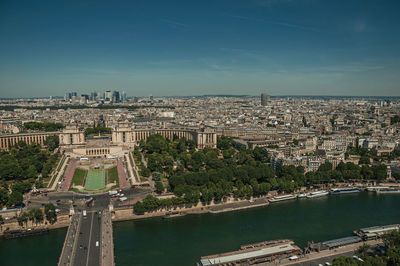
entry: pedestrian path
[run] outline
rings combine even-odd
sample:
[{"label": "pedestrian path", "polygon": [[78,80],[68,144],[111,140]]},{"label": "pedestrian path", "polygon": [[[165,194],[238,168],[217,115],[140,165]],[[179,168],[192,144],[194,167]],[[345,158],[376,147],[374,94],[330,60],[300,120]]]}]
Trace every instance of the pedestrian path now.
[{"label": "pedestrian path", "polygon": [[125,172],[123,163],[122,159],[118,159],[117,162],[117,168],[119,180],[119,184],[120,188],[128,188],[130,186],[127,177],[126,172]]},{"label": "pedestrian path", "polygon": [[68,191],[70,187],[72,180],[77,164],[77,160],[75,159],[71,159],[70,162],[65,171],[64,178],[64,179],[61,185],[61,191]]}]

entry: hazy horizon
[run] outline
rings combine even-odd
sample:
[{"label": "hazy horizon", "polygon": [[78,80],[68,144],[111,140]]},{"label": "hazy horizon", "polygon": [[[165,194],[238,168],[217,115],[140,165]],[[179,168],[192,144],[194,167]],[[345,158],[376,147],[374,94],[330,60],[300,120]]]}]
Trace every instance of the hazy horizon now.
[{"label": "hazy horizon", "polygon": [[207,94],[247,94],[256,96],[263,92],[273,95],[342,96],[400,96],[400,36],[399,32],[400,18],[398,14],[400,2],[392,0],[381,2],[369,0],[363,1],[280,0],[218,1],[123,1],[119,2],[99,1],[14,1],[6,0],[0,2],[0,33],[2,37],[0,44],[0,98],[61,96],[70,91],[88,94],[92,91],[125,90],[128,96],[164,95],[175,96],[195,96]]}]

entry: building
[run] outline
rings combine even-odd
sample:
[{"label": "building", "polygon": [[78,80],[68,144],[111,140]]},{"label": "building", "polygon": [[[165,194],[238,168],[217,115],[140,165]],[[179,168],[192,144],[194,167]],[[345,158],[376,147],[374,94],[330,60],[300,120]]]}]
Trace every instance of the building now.
[{"label": "building", "polygon": [[[159,134],[171,140],[177,138],[184,138],[192,141],[196,144],[197,148],[202,149],[207,147],[216,148],[217,140],[216,132],[212,129],[206,128],[202,129],[186,128],[156,128],[136,129],[126,123],[120,123],[112,132],[112,137],[111,144],[114,146],[130,148],[138,144],[142,140],[146,140],[151,134]],[[84,131],[75,126],[68,126],[61,131],[55,132],[40,132],[21,134],[0,135],[0,150],[8,150],[10,146],[17,144],[19,142],[24,142],[28,144],[35,143],[42,145],[44,145],[46,138],[51,135],[55,135],[59,136],[59,143],[61,148],[70,150],[79,148],[81,149],[85,149],[87,145],[94,147],[94,152],[79,151],[79,154],[88,155],[96,155],[112,153],[113,149],[110,150],[107,145],[97,143],[89,145],[85,138]]]},{"label": "building", "polygon": [[268,103],[268,95],[266,93],[262,93],[261,96],[261,104],[262,106],[266,106]]},{"label": "building", "polygon": [[187,140],[192,140],[196,144],[197,148],[202,149],[206,147],[216,148],[217,140],[217,135],[215,130],[207,128],[203,129],[185,128],[158,128],[140,129],[132,128],[129,124],[125,123],[120,123],[112,132],[112,143],[114,144],[132,146],[137,145],[141,140],[145,140],[151,135],[155,134],[159,134],[164,137],[172,140],[175,138],[184,138]]},{"label": "building", "polygon": [[18,143],[19,142],[24,142],[27,144],[38,143],[36,144],[44,145],[46,140],[48,136],[55,135],[57,135],[61,132],[39,132],[37,133],[31,133],[17,134],[1,135],[0,138],[0,150],[4,151],[8,151],[9,147],[14,145]]},{"label": "building", "polygon": [[115,103],[119,103],[121,99],[120,100],[120,95],[119,91],[113,91],[112,96],[112,102]]},{"label": "building", "polygon": [[112,99],[112,92],[108,90],[109,91],[105,91],[104,98],[105,101],[111,101]]}]

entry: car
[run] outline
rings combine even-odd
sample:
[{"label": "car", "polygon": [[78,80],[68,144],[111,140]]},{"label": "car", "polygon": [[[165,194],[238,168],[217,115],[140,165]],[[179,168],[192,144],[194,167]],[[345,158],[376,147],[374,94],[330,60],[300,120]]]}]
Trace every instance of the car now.
[{"label": "car", "polygon": [[60,202],[62,200],[59,199],[57,200],[56,201],[56,202]]},{"label": "car", "polygon": [[249,203],[254,203],[254,200],[249,200]]}]

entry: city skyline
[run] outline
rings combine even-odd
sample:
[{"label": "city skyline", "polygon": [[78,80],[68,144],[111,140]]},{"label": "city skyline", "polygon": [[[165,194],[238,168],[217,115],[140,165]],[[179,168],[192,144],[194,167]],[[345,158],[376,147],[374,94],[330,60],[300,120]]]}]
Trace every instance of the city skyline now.
[{"label": "city skyline", "polygon": [[27,2],[22,5],[9,1],[0,2],[0,33],[3,37],[0,47],[0,89],[2,97],[62,96],[65,91],[80,91],[84,88],[97,91],[107,88],[125,89],[127,94],[133,96],[157,95],[162,96],[189,96],[209,94],[239,94],[258,95],[266,91],[269,95],[399,96],[400,70],[398,48],[400,41],[397,28],[400,22],[396,12],[400,4],[396,1],[387,1],[383,4],[372,1],[337,1],[333,2],[313,1],[254,0],[250,1],[209,1],[194,3],[174,0],[167,5],[159,0],[142,3],[125,2],[115,5],[99,0],[94,6],[90,1],[62,2],[42,1],[34,4]]}]

